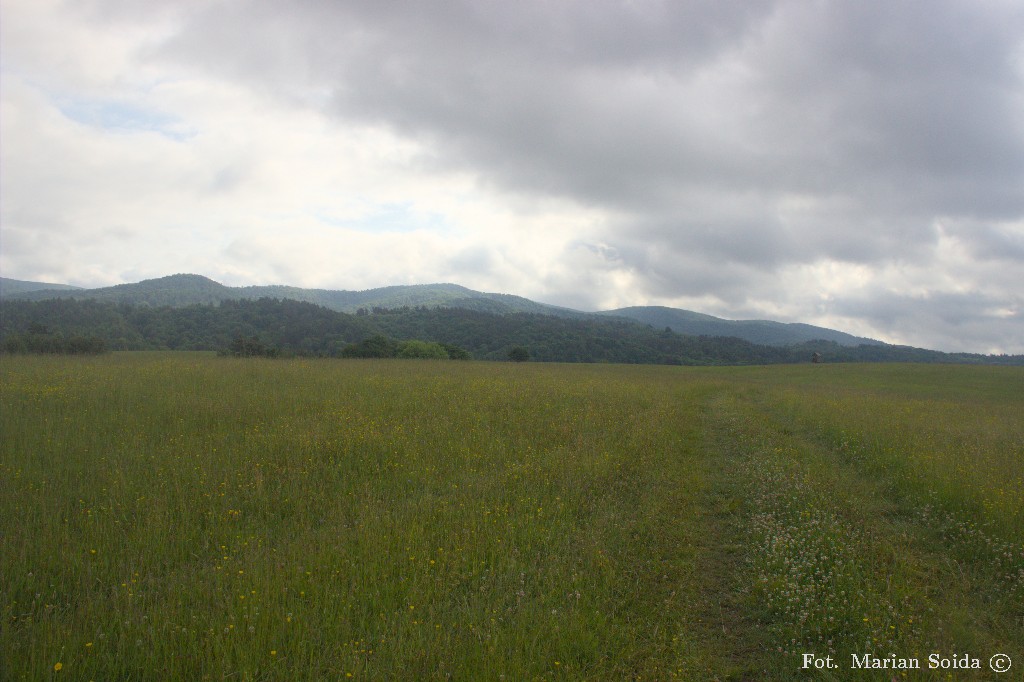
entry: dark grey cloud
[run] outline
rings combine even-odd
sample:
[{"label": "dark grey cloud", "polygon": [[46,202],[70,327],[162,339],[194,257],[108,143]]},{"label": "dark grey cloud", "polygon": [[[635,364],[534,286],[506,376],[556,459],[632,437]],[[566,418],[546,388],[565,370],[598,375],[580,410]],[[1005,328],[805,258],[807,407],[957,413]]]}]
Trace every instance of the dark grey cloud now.
[{"label": "dark grey cloud", "polygon": [[1016,4],[970,3],[637,2],[499,3],[259,2],[214,3],[186,16],[181,32],[162,47],[161,55],[199,63],[233,78],[246,78],[284,96],[318,99],[338,115],[390,126],[407,133],[433,137],[446,147],[445,162],[470,166],[494,182],[616,206],[636,207],[658,197],[661,210],[675,209],[672,189],[680,184],[800,192],[843,192],[883,204],[891,210],[1019,215],[1024,164],[1020,54],[1024,12]]},{"label": "dark grey cloud", "polygon": [[764,3],[569,3],[299,3],[287,6],[257,2],[212,5],[205,12],[189,15],[187,24],[159,53],[164,57],[187,60],[235,78],[245,78],[284,96],[316,100],[341,117],[390,126],[406,134],[435,138],[445,151],[444,163],[471,167],[499,185],[611,203],[664,191],[682,177],[697,181],[722,165],[723,151],[691,133],[691,111],[703,107],[699,102],[671,101],[678,79],[691,77],[737,43],[771,7]]},{"label": "dark grey cloud", "polygon": [[945,231],[961,240],[972,258],[981,263],[987,263],[995,268],[1019,268],[1024,267],[1024,233],[1018,224],[1016,231],[1010,226],[997,223],[988,223],[972,221],[947,223],[943,226]]},{"label": "dark grey cloud", "polygon": [[958,293],[946,292],[913,296],[883,290],[841,301],[834,308],[833,313],[867,321],[873,328],[896,339],[905,344],[954,351],[972,349],[978,352],[1004,352],[1008,348],[1019,349],[1020,339],[1024,338],[1024,296],[997,297],[978,291]]}]

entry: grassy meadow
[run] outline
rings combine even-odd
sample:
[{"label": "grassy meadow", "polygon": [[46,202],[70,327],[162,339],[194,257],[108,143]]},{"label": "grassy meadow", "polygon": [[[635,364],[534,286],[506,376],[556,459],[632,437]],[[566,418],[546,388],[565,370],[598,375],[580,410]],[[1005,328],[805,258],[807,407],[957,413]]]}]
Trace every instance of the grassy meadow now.
[{"label": "grassy meadow", "polygon": [[[121,353],[95,358],[0,356],[0,680],[678,680],[904,679],[904,672],[851,670],[851,655],[918,659],[923,669],[905,671],[905,679],[1020,679],[1024,668],[1024,369],[933,365],[823,365],[723,368],[418,361],[228,359],[200,353]],[[1013,668],[1001,677],[990,670],[990,656],[1010,655]],[[808,652],[836,668],[803,668]],[[981,670],[953,668],[965,656],[980,660]],[[932,653],[949,666],[929,670]]]}]

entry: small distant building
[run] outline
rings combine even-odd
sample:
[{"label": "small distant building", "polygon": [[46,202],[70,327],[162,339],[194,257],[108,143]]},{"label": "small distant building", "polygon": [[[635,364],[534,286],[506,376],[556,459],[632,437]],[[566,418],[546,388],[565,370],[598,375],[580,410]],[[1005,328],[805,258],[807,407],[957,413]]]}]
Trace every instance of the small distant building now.
[{"label": "small distant building", "polygon": [[818,352],[814,352],[811,359],[812,363],[816,364],[821,363],[822,359],[822,355]]}]

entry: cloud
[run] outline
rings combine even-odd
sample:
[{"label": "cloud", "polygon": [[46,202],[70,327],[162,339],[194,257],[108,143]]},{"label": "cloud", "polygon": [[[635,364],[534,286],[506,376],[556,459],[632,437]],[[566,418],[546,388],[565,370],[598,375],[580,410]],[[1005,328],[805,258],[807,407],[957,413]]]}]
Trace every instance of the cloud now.
[{"label": "cloud", "polygon": [[[687,306],[718,315],[837,323],[856,333],[944,348],[1024,351],[1018,313],[1024,231],[1024,13],[1018,2],[853,3],[616,1],[391,3],[317,0],[129,3],[107,0],[73,4],[12,0],[4,7],[4,140],[22,140],[3,149],[4,271],[77,281],[192,269],[240,283],[274,281],[346,288],[444,280],[585,308],[644,303]],[[128,244],[136,262],[117,266],[113,244]]]},{"label": "cloud", "polygon": [[864,299],[852,298],[841,301],[836,307],[837,314],[866,321],[870,327],[891,336],[894,342],[909,345],[952,349],[973,348],[980,352],[999,353],[1018,342],[1024,332],[1024,318],[1019,298],[1005,306],[1000,305],[990,297],[976,292],[953,293],[945,292],[913,296],[883,291]]}]

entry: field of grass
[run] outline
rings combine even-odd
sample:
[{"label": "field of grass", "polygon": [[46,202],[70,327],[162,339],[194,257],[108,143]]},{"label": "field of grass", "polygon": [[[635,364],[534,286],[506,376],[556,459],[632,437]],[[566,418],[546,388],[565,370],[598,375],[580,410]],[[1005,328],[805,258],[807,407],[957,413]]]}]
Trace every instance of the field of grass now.
[{"label": "field of grass", "polygon": [[[239,360],[194,353],[123,354],[94,358],[0,357],[0,680],[312,680],[355,679],[550,680],[903,679],[902,672],[851,669],[851,655],[919,660],[906,679],[1021,679],[1024,661],[1024,369],[922,365],[836,365],[718,368],[409,361]],[[1001,677],[990,671],[990,657],[1010,655],[1013,667]],[[806,653],[831,662],[835,669],[804,668]],[[981,670],[951,667],[974,658]]]}]

